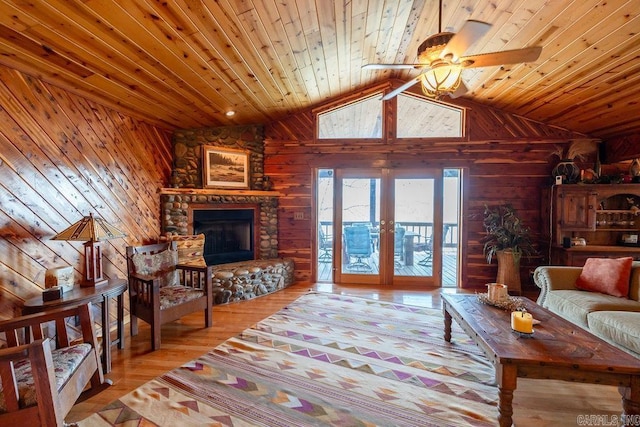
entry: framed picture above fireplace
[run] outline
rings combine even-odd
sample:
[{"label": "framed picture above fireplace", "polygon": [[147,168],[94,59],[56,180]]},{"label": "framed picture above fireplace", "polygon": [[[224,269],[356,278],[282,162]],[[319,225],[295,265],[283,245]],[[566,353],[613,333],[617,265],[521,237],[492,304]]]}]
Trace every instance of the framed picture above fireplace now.
[{"label": "framed picture above fireplace", "polygon": [[206,188],[219,188],[223,187],[234,188],[249,188],[249,153],[246,151],[203,145],[203,186]]}]

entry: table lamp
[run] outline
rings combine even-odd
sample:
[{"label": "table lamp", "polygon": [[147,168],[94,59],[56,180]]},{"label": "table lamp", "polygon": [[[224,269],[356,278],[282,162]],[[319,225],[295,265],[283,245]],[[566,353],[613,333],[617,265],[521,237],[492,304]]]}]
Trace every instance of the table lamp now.
[{"label": "table lamp", "polygon": [[84,277],[80,285],[82,287],[92,287],[104,284],[108,281],[103,278],[101,242],[108,240],[127,236],[122,231],[111,225],[101,218],[89,214],[52,238],[52,240],[77,241],[84,241],[85,253],[85,268]]}]

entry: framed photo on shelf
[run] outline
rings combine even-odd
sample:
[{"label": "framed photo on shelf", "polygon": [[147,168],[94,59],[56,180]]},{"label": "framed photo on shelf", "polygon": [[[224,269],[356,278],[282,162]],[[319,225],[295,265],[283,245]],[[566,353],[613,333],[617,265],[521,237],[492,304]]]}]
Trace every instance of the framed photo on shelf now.
[{"label": "framed photo on shelf", "polygon": [[249,188],[249,153],[246,151],[215,147],[205,145],[203,148],[203,187],[208,188]]}]

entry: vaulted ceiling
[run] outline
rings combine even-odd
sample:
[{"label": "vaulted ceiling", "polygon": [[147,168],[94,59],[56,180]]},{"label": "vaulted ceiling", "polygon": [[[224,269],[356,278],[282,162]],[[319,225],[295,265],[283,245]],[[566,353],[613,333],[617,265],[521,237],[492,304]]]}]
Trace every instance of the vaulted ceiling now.
[{"label": "vaulted ceiling", "polygon": [[[361,69],[366,63],[415,62],[417,48],[424,39],[438,31],[438,0],[187,0],[165,1],[154,0],[84,1],[52,0],[0,1],[0,63],[25,72],[164,127],[175,128],[265,123],[389,79],[398,85],[416,75],[417,70],[371,71]],[[463,78],[470,90],[466,97],[517,114],[607,140],[640,133],[640,2],[636,0],[443,0],[442,30],[456,32],[468,18],[494,24],[490,31],[468,50],[473,54],[540,45],[543,53],[535,63],[464,70]],[[225,115],[229,109],[238,112],[232,118]]]}]

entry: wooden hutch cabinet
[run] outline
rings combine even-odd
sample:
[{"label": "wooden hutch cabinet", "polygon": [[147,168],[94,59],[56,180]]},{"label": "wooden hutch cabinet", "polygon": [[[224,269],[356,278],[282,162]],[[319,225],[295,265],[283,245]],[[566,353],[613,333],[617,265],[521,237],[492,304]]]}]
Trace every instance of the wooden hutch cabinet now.
[{"label": "wooden hutch cabinet", "polygon": [[[544,190],[542,200],[543,237],[549,244],[550,264],[558,265],[582,266],[588,257],[607,257],[614,258],[628,256],[640,260],[640,184],[588,185],[576,184],[574,185],[558,185]],[[586,245],[572,245],[567,247],[566,242],[582,241],[586,241]]]}]

